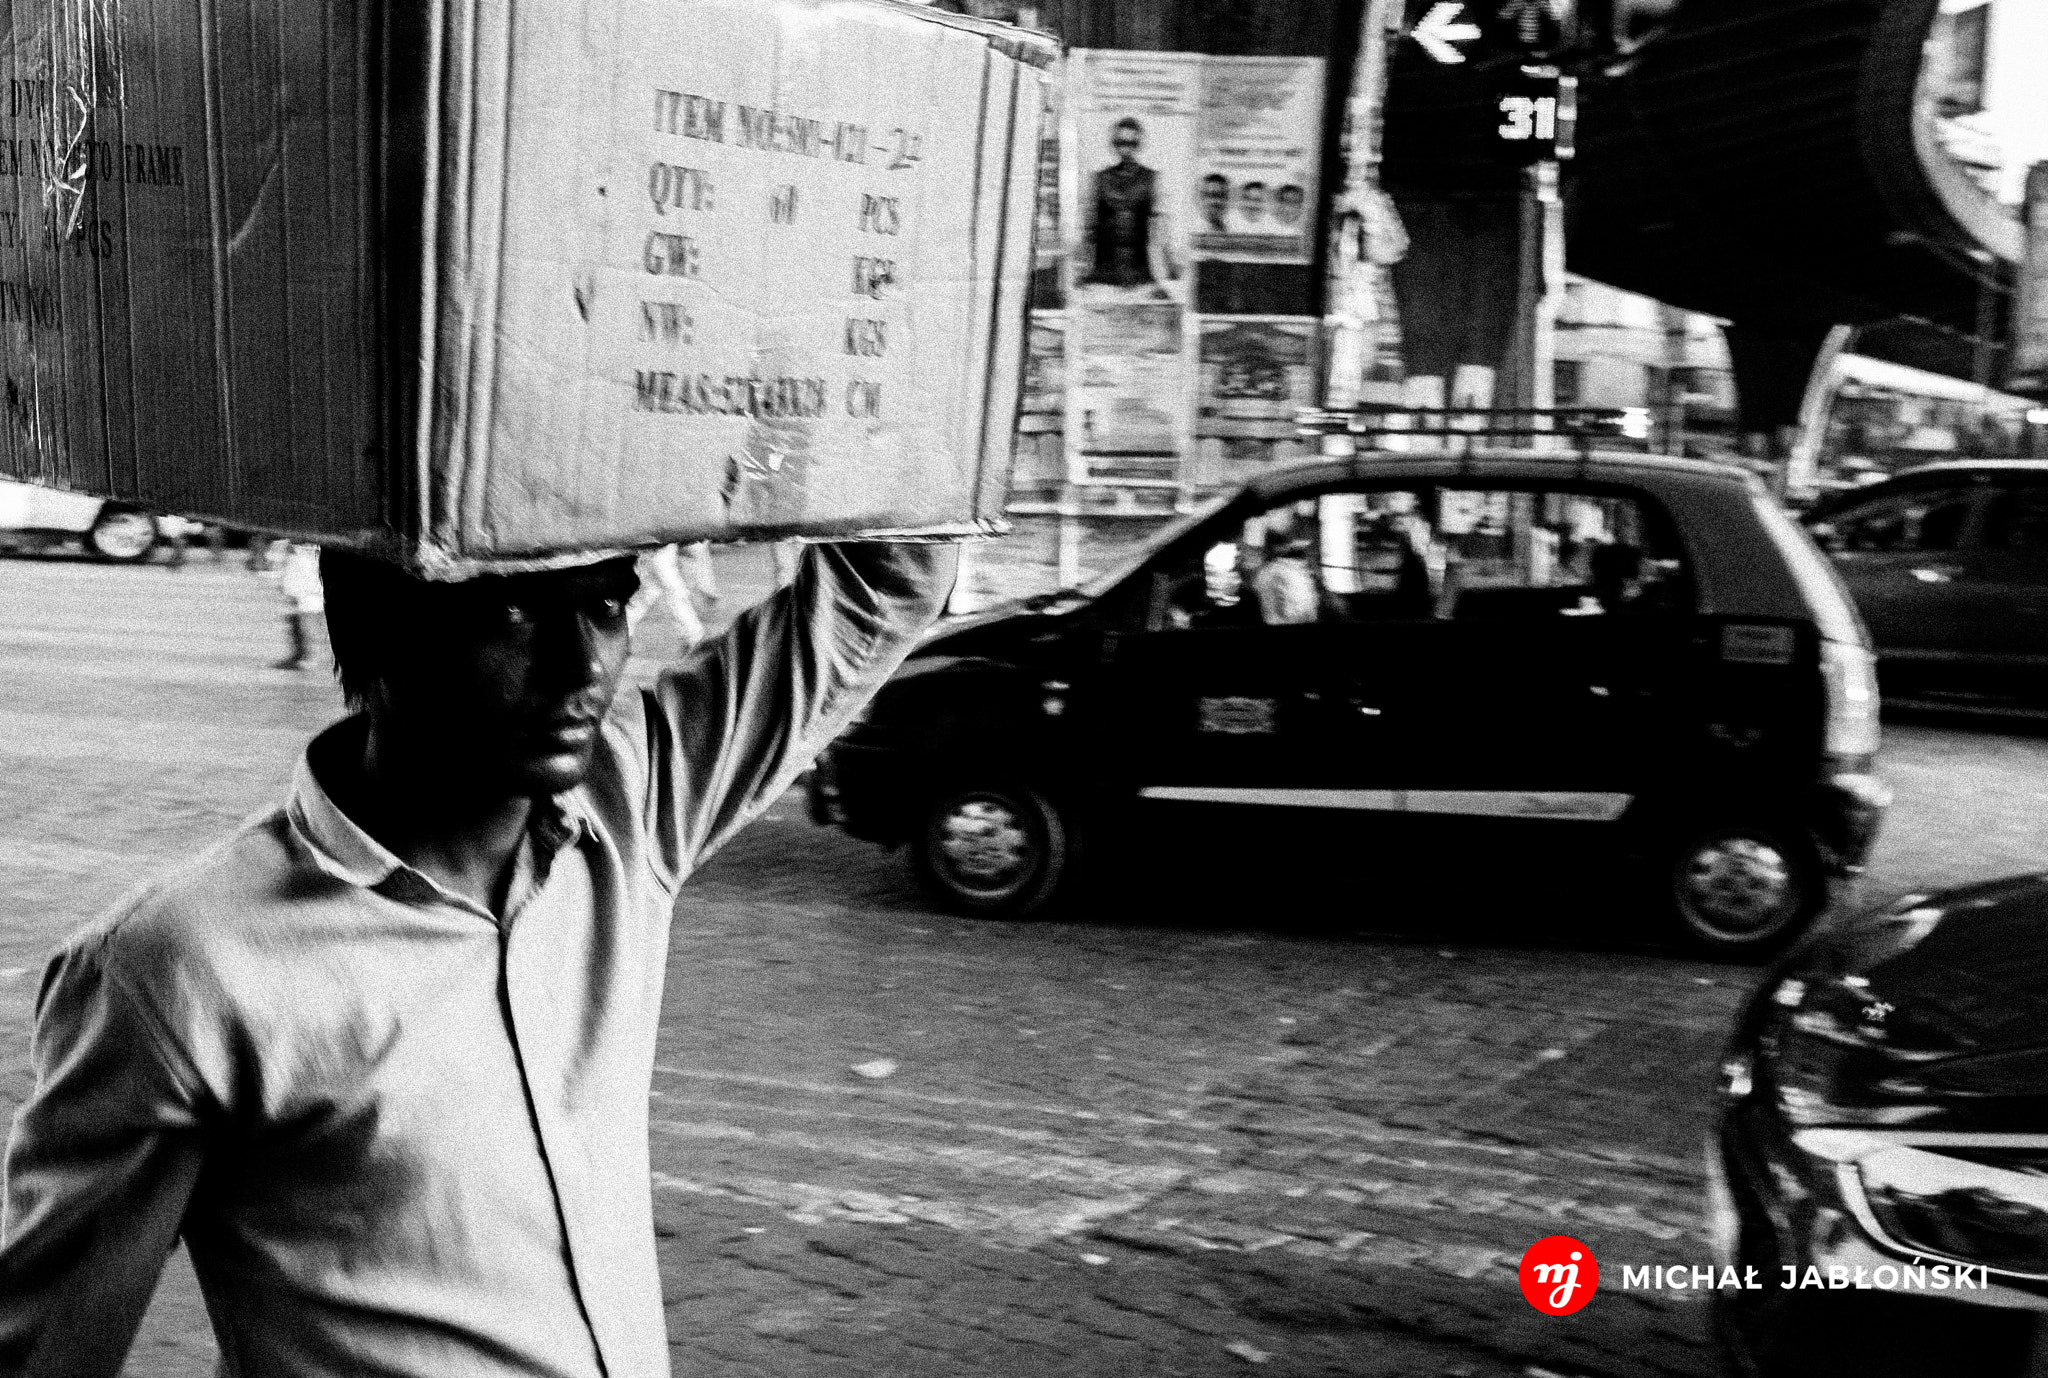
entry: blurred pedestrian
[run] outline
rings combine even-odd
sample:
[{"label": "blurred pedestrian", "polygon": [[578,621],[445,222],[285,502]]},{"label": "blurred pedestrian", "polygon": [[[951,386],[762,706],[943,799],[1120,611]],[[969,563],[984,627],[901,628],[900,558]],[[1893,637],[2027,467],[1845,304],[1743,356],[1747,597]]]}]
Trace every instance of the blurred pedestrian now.
[{"label": "blurred pedestrian", "polygon": [[280,589],[285,605],[285,618],[289,650],[284,658],[275,663],[275,668],[293,670],[304,669],[312,658],[313,623],[324,613],[324,592],[320,570],[320,549],[317,545],[287,542],[277,542],[283,549],[276,559]]},{"label": "blurred pedestrian", "polygon": [[687,651],[705,638],[706,630],[695,601],[695,594],[683,572],[678,545],[669,544],[641,557],[639,563],[641,585],[628,607],[628,628],[637,631],[647,615],[659,604],[665,608],[676,629],[682,649]]},{"label": "blurred pedestrian", "polygon": [[784,539],[772,543],[772,555],[775,586],[779,588],[786,587],[793,582],[804,543],[794,539]]},{"label": "blurred pedestrian", "polygon": [[1320,586],[1310,560],[1312,546],[1308,539],[1292,532],[1277,537],[1275,554],[1253,576],[1253,590],[1258,600],[1261,618],[1266,625],[1285,625],[1317,622],[1320,604]]}]

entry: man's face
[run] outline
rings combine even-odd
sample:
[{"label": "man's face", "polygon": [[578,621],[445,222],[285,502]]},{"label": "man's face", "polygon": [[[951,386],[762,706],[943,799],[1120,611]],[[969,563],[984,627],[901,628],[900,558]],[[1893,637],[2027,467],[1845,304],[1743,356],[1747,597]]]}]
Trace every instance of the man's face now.
[{"label": "man's face", "polygon": [[1208,177],[1201,183],[1200,197],[1205,217],[1210,224],[1221,225],[1229,199],[1228,183],[1220,177]]},{"label": "man's face", "polygon": [[582,781],[631,647],[625,608],[638,583],[631,557],[576,569],[524,575],[493,576],[425,589],[410,612],[407,644],[383,675],[372,710],[377,727],[396,750],[430,758],[472,789],[511,796],[553,794]]},{"label": "man's face", "polygon": [[1281,188],[1276,194],[1274,202],[1274,218],[1282,224],[1291,225],[1299,223],[1303,215],[1305,195],[1301,188],[1291,186]]},{"label": "man's face", "polygon": [[1265,206],[1265,191],[1263,185],[1256,183],[1248,183],[1240,188],[1238,209],[1242,219],[1248,222],[1257,222],[1263,218]]},{"label": "man's face", "polygon": [[1121,163],[1134,161],[1142,145],[1142,135],[1136,127],[1126,125],[1117,127],[1112,131],[1111,144]]}]

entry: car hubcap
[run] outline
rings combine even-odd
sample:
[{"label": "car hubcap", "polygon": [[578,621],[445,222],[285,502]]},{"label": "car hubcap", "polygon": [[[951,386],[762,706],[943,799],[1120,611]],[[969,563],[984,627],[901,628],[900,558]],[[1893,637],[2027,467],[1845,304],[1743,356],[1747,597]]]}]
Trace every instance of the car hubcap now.
[{"label": "car hubcap", "polygon": [[1035,858],[1035,848],[1017,813],[1002,803],[988,798],[961,801],[939,821],[938,851],[952,877],[966,888],[984,891],[1000,890],[1013,884],[1027,872]]},{"label": "car hubcap", "polygon": [[134,558],[145,552],[154,541],[156,532],[153,520],[145,514],[130,512],[108,515],[101,520],[94,530],[94,542],[101,552],[117,558]]},{"label": "car hubcap", "polygon": [[1751,932],[1770,925],[1786,916],[1797,900],[1797,887],[1791,864],[1777,848],[1756,838],[1724,837],[1699,846],[1681,866],[1678,878],[1682,896],[1693,912],[1719,930]]}]

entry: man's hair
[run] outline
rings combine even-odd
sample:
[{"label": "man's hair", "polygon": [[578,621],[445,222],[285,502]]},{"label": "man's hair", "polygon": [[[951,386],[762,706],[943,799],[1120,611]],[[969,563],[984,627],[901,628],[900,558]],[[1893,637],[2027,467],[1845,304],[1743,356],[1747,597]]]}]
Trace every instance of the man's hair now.
[{"label": "man's hair", "polygon": [[1256,190],[1263,193],[1265,189],[1265,183],[1255,180],[1242,183],[1239,189],[1240,195]]},{"label": "man's hair", "polygon": [[1287,184],[1278,188],[1275,193],[1276,197],[1287,197],[1291,194],[1294,198],[1305,199],[1305,191],[1303,187],[1297,184]]},{"label": "man's hair", "polygon": [[391,655],[409,645],[412,620],[408,615],[426,588],[425,582],[387,561],[353,552],[323,548],[320,559],[327,626],[336,675],[349,708],[360,711],[368,705],[371,691],[382,678]]},{"label": "man's hair", "polygon": [[1118,133],[1127,129],[1142,137],[1144,131],[1142,123],[1134,117],[1127,116],[1118,120],[1112,129],[1112,138]]},{"label": "man's hair", "polygon": [[1228,189],[1228,181],[1227,177],[1219,173],[1206,174],[1202,179],[1202,184],[1206,187],[1213,183]]}]

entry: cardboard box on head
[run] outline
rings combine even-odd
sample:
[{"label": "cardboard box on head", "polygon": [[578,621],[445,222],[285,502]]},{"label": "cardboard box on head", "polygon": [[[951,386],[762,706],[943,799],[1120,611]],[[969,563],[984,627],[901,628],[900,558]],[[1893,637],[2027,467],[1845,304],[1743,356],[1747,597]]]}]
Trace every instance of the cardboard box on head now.
[{"label": "cardboard box on head", "polygon": [[883,0],[348,1],[284,7],[247,0],[18,0],[1,58],[8,128],[0,144],[0,472],[288,535],[382,551],[435,578],[550,563],[595,549],[738,537],[971,534],[1000,524],[1020,373],[1043,84],[1057,55],[1051,38]]}]

